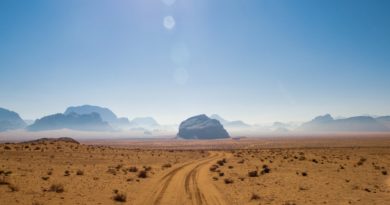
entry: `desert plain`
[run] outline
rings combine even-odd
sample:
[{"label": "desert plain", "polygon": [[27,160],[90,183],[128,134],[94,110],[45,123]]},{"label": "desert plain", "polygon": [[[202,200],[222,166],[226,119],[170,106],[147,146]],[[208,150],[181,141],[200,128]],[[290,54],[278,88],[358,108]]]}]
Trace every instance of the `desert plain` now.
[{"label": "desert plain", "polygon": [[390,134],[368,134],[356,136],[352,134],[343,136],[296,137],[244,138],[217,140],[187,140],[165,139],[135,140],[128,139],[114,140],[88,140],[74,141],[70,139],[55,140],[51,139],[25,142],[0,143],[0,204],[8,205],[17,204],[35,205],[58,204],[133,204],[137,205],[150,204],[230,204],[234,205],[247,204],[277,204],[281,205],[320,204],[390,204]]}]

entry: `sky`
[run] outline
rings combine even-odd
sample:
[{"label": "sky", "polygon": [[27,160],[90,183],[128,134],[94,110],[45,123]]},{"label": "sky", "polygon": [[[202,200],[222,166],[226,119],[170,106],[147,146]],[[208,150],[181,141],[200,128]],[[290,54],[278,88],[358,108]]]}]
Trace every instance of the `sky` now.
[{"label": "sky", "polygon": [[152,0],[2,0],[0,4],[0,107],[16,111],[25,119],[36,119],[50,114],[64,112],[68,106],[89,104],[107,107],[121,117],[153,116],[161,123],[177,123],[193,115],[216,113],[230,120],[243,120],[249,123],[260,123],[278,121],[307,121],[318,115],[329,113],[335,116],[374,115],[390,115],[390,1],[384,0],[283,0]]}]

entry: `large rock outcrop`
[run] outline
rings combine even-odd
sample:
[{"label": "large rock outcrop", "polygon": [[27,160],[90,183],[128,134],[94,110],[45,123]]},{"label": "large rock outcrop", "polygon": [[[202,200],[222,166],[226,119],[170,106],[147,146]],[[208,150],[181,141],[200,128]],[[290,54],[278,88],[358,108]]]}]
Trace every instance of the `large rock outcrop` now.
[{"label": "large rock outcrop", "polygon": [[199,115],[189,118],[181,123],[179,127],[179,131],[177,135],[177,137],[184,139],[218,139],[229,138],[230,136],[219,121],[215,119],[212,119],[203,114],[204,115]]},{"label": "large rock outcrop", "polygon": [[32,131],[56,130],[61,129],[81,130],[84,131],[108,131],[112,129],[107,122],[103,121],[98,113],[84,114],[80,115],[76,113],[63,114],[59,113],[59,114],[50,115],[37,120],[31,125],[27,127],[27,130]]},{"label": "large rock outcrop", "polygon": [[0,132],[9,130],[25,128],[26,124],[17,113],[3,108],[0,108]]}]

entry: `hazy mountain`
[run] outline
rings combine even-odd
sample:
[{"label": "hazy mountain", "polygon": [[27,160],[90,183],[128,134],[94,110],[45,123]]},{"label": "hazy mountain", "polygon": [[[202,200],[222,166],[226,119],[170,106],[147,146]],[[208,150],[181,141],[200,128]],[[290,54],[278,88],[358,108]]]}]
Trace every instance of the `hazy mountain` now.
[{"label": "hazy mountain", "polygon": [[98,113],[103,121],[109,122],[109,123],[113,122],[117,122],[118,118],[117,117],[110,109],[102,107],[90,105],[83,105],[81,106],[74,106],[68,107],[64,113],[66,115],[70,114],[71,113],[76,113],[80,115],[85,114]]},{"label": "hazy mountain", "polygon": [[382,117],[377,117],[376,120],[380,122],[380,123],[384,125],[388,128],[390,129],[390,116],[380,116]]},{"label": "hazy mountain", "polygon": [[281,133],[289,132],[290,130],[291,125],[286,123],[278,122],[274,122],[272,126],[271,125],[271,130],[273,130],[273,132],[283,132]]},{"label": "hazy mountain", "polygon": [[139,118],[134,118],[134,119],[130,121],[130,127],[134,128],[138,127],[145,128],[155,128],[160,126],[154,118],[150,117],[137,117]]},{"label": "hazy mountain", "polygon": [[311,121],[303,124],[298,128],[299,131],[318,132],[372,132],[389,131],[390,129],[384,125],[378,120],[372,117],[368,116],[359,116],[342,119],[334,119],[331,115],[327,114],[327,115],[317,117]]},{"label": "hazy mountain", "polygon": [[230,137],[226,130],[225,130],[223,126],[218,120],[209,118],[205,115],[198,115],[187,119],[181,123],[179,127],[179,131],[177,135],[177,137],[185,139],[215,139],[228,138]]},{"label": "hazy mountain", "polygon": [[242,121],[238,120],[234,121],[230,121],[226,120],[220,116],[216,114],[212,114],[210,117],[211,119],[215,119],[219,121],[224,127],[229,128],[247,128],[251,127],[251,126],[247,124]]},{"label": "hazy mountain", "polygon": [[107,122],[104,122],[98,113],[84,114],[71,113],[67,114],[63,114],[59,113],[59,114],[50,115],[37,120],[31,125],[27,127],[27,130],[32,131],[54,130],[61,129],[81,130],[86,131],[107,131],[112,129]]},{"label": "hazy mountain", "polygon": [[85,114],[98,113],[102,119],[104,121],[109,123],[112,127],[121,129],[124,128],[128,128],[130,124],[129,120],[126,118],[118,118],[110,109],[102,107],[90,105],[83,105],[81,106],[74,106],[67,108],[65,112],[63,113],[66,115],[70,113],[76,113],[80,115]]},{"label": "hazy mountain", "polygon": [[23,128],[27,125],[26,124],[17,113],[3,108],[0,108],[0,132],[3,131],[17,129]]}]

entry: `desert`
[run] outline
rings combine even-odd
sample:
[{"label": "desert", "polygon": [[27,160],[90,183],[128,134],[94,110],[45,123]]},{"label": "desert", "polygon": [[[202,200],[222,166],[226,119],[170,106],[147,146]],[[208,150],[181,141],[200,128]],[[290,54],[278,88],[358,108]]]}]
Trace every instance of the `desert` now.
[{"label": "desert", "polygon": [[273,138],[251,138],[187,141],[171,139],[135,140],[85,140],[80,142],[66,138],[37,140],[26,142],[4,143],[0,144],[0,204],[176,204],[290,204],[387,204],[390,199],[390,179],[388,173],[390,165],[390,137],[386,134],[376,135],[368,136],[305,137]]}]

